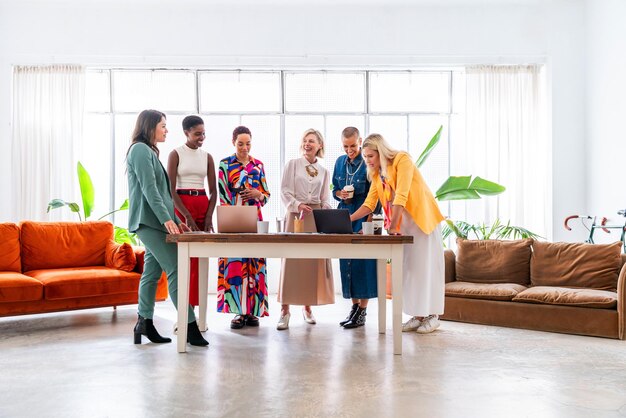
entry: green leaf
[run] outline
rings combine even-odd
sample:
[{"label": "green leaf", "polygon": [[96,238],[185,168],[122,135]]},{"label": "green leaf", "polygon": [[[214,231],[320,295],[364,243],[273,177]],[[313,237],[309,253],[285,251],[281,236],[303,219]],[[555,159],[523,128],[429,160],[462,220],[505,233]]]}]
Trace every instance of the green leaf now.
[{"label": "green leaf", "polygon": [[472,181],[470,176],[450,176],[436,192],[435,196],[437,200],[443,201],[454,200],[480,199],[482,195],[496,195],[502,193],[506,188],[496,183],[477,177]]},{"label": "green leaf", "polygon": [[120,244],[124,243],[128,243],[132,245],[138,245],[138,240],[136,234],[130,232],[125,228],[115,226],[114,229],[115,232],[114,237],[115,242]]},{"label": "green leaf", "polygon": [[440,140],[442,130],[443,126],[441,124],[438,130],[429,142],[424,150],[416,161],[415,165],[419,168],[421,167],[428,157]]},{"label": "green leaf", "polygon": [[129,199],[126,199],[123,203],[118,210],[128,210],[129,208]]},{"label": "green leaf", "polygon": [[468,188],[476,190],[479,194],[484,195],[495,195],[503,193],[506,189],[504,186],[477,176],[474,179]]},{"label": "green leaf", "polygon": [[92,181],[89,174],[80,162],[78,162],[77,167],[77,171],[81,193],[83,205],[85,220],[90,216],[92,212],[94,207],[95,193]]},{"label": "green leaf", "polygon": [[49,213],[51,209],[55,209],[68,205],[68,202],[65,201],[61,199],[53,199],[49,203],[48,202],[47,213]]},{"label": "green leaf", "polygon": [[66,206],[73,212],[78,214],[80,222],[81,220],[82,222],[82,218],[80,214],[80,207],[77,203],[73,202],[67,202],[61,199],[53,199],[48,203],[47,212],[49,214],[50,210],[60,208]]}]

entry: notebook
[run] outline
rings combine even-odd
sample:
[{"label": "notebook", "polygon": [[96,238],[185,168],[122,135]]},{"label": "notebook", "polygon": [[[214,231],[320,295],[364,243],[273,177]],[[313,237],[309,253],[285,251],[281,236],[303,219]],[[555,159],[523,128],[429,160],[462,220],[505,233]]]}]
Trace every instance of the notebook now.
[{"label": "notebook", "polygon": [[350,215],[348,209],[313,209],[313,213],[316,226],[318,233],[335,234],[353,234],[352,225],[350,219]]},{"label": "notebook", "polygon": [[235,206],[221,205],[217,207],[217,229],[218,233],[257,233],[257,210],[256,206],[247,206],[239,205]]}]

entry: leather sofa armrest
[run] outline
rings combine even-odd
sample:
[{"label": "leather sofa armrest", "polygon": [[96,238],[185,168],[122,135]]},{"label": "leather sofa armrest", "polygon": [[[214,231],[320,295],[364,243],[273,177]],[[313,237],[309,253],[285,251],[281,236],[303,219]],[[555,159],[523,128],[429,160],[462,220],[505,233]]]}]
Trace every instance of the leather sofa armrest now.
[{"label": "leather sofa armrest", "polygon": [[140,246],[133,246],[134,253],[136,257],[137,262],[135,267],[133,271],[137,272],[138,273],[142,273],[143,271],[144,266],[145,248]]},{"label": "leather sofa armrest", "polygon": [[445,283],[453,282],[456,281],[456,276],[455,265],[456,257],[454,252],[449,249],[444,250],[445,273]]},{"label": "leather sofa armrest", "polygon": [[618,335],[620,340],[626,340],[626,265],[623,265],[619,275],[617,286],[617,300],[618,322]]}]

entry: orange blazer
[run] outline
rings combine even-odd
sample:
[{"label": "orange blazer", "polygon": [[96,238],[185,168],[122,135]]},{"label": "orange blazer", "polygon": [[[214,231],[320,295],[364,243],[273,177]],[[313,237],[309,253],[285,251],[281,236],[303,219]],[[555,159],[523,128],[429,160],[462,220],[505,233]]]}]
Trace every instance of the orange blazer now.
[{"label": "orange blazer", "polygon": [[[432,193],[426,184],[421,174],[406,152],[398,152],[391,165],[387,167],[387,183],[396,194],[392,204],[404,207],[417,225],[425,234],[430,234],[444,218]],[[376,205],[379,200],[384,207],[387,202],[383,189],[382,180],[379,173],[374,173],[368,195],[363,205],[374,211]]]}]

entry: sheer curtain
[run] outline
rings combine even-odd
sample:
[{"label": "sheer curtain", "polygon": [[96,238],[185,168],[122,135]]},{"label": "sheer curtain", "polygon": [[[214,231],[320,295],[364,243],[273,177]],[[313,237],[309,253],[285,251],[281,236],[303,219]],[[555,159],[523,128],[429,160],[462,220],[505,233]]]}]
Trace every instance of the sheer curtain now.
[{"label": "sheer curtain", "polygon": [[19,220],[78,220],[78,216],[67,208],[58,209],[46,214],[47,205],[50,200],[56,198],[77,202],[82,206],[79,195],[76,169],[77,157],[81,141],[84,99],[84,86],[85,72],[83,66],[73,65],[51,65],[49,66],[15,66],[13,76],[13,127],[12,146],[14,170],[13,185],[13,196],[14,212]]},{"label": "sheer curtain", "polygon": [[510,221],[512,225],[521,226],[548,238],[551,230],[551,172],[549,164],[551,148],[547,131],[545,74],[542,65],[522,66],[479,66],[466,68],[466,97],[465,138],[453,145],[459,154],[451,161],[452,175],[465,175],[470,174],[495,181],[505,186],[507,190],[497,197],[487,197],[476,201],[456,202],[451,205],[451,219],[490,223],[497,218],[504,223]]}]

